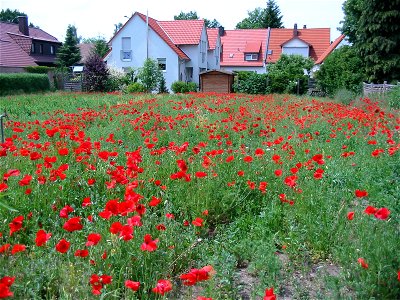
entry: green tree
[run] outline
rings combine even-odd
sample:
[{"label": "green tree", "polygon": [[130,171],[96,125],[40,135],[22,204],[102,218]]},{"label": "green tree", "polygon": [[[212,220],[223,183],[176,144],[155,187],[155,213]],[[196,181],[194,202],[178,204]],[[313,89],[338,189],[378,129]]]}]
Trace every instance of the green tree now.
[{"label": "green tree", "polygon": [[253,10],[248,12],[248,17],[244,19],[236,25],[236,29],[249,29],[266,28],[270,27],[271,28],[283,28],[282,17],[279,7],[275,1],[276,0],[268,0],[266,4],[266,8],[264,9],[259,7]]},{"label": "green tree", "polygon": [[84,43],[94,44],[94,48],[92,49],[92,53],[96,53],[97,54],[101,57],[104,57],[105,55],[110,49],[104,37],[98,36],[99,37],[85,38],[83,40]]},{"label": "green tree", "polygon": [[71,25],[68,25],[65,41],[62,46],[58,49],[57,54],[57,64],[62,67],[67,67],[71,66],[75,64],[81,60],[81,56],[80,51],[78,45],[77,47],[78,42],[76,34],[76,30],[75,26]]},{"label": "green tree", "polygon": [[122,28],[123,24],[121,22],[113,25],[115,26],[115,27],[113,35],[114,35]]},{"label": "green tree", "polygon": [[162,71],[160,69],[157,61],[150,58],[146,59],[143,66],[139,71],[137,77],[144,86],[147,92],[151,92],[157,89],[163,75]]},{"label": "green tree", "polygon": [[339,89],[344,89],[352,91],[354,93],[360,93],[361,91],[362,82],[365,78],[362,66],[362,61],[353,47],[349,46],[342,46],[327,57],[316,74],[316,78],[320,87],[330,96],[334,96]]},{"label": "green tree", "polygon": [[373,0],[347,0],[342,7],[345,15],[341,30],[353,44],[364,64],[365,72],[369,81],[378,82],[398,80],[400,76],[400,0],[387,0],[383,1]]},{"label": "green tree", "polygon": [[[17,10],[12,10],[8,8],[6,9],[2,9],[0,12],[0,21],[2,22],[6,22],[18,24],[18,16],[27,16],[27,14],[19,11]],[[36,27],[31,23],[30,22],[29,27]]]},{"label": "green tree", "polygon": [[216,19],[214,19],[211,21],[207,19],[204,19],[205,23],[205,26],[208,28],[218,28],[222,26]]},{"label": "green tree", "polygon": [[308,81],[308,76],[304,74],[304,70],[310,71],[315,62],[310,57],[304,57],[300,55],[290,55],[282,54],[278,61],[274,65],[269,65],[268,72],[268,79],[269,83],[268,88],[269,92],[276,93],[297,93],[297,81],[299,80],[300,85],[299,88],[299,92],[302,94],[307,91]]}]

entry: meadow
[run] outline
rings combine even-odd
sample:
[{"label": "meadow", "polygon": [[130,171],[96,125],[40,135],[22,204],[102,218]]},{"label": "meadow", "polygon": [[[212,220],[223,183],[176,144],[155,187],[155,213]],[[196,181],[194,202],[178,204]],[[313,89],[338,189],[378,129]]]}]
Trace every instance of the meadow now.
[{"label": "meadow", "polygon": [[122,94],[50,93],[46,94],[0,97],[0,113],[7,109],[8,118],[4,120],[5,143],[0,144],[0,298],[31,299],[323,299],[400,299],[399,217],[400,203],[400,114],[371,99],[355,99],[349,106],[322,99],[282,95],[209,94],[195,93],[172,95]]}]

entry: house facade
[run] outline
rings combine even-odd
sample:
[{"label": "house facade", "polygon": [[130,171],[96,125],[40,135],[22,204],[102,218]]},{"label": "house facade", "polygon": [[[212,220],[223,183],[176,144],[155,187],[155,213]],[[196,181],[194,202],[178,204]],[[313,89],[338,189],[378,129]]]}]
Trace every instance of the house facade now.
[{"label": "house facade", "polygon": [[209,48],[209,41],[206,28],[203,20],[187,20],[159,21],[140,13],[136,12],[114,36],[109,42],[111,50],[104,58],[108,65],[124,69],[142,67],[145,60],[149,58],[157,61],[163,73],[168,88],[176,81],[194,82],[199,85],[199,74],[211,67],[220,68],[219,61],[216,60],[216,51],[219,51],[220,43],[216,35],[213,41],[213,49]]},{"label": "house facade", "polygon": [[61,44],[55,37],[38,28],[33,28],[28,26],[28,20],[27,16],[18,17],[19,24],[4,22],[0,22],[0,72],[25,72],[24,68],[30,66],[55,66],[56,56],[57,51]]},{"label": "house facade", "polygon": [[229,71],[253,71],[259,73],[265,73],[267,65],[276,62],[282,54],[297,54],[312,58],[315,62],[319,59],[330,45],[330,28],[309,28],[298,29],[296,23],[293,29],[282,28],[226,30],[221,36],[222,50],[221,69]]}]

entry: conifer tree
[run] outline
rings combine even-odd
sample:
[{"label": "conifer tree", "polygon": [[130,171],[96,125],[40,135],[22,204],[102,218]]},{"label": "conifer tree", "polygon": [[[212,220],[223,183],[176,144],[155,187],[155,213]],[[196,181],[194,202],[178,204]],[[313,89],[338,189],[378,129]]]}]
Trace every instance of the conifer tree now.
[{"label": "conifer tree", "polygon": [[75,26],[71,25],[68,25],[65,41],[62,46],[58,49],[57,54],[57,65],[64,67],[69,67],[75,64],[81,60],[81,56],[79,48],[78,43]]}]

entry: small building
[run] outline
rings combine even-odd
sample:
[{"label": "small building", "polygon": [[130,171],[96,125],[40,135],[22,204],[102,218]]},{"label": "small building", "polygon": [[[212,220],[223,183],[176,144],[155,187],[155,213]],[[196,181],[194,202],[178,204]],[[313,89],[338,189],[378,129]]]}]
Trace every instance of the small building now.
[{"label": "small building", "polygon": [[229,71],[219,70],[209,70],[203,72],[199,74],[200,80],[200,91],[203,92],[232,93],[233,91],[234,73]]}]

